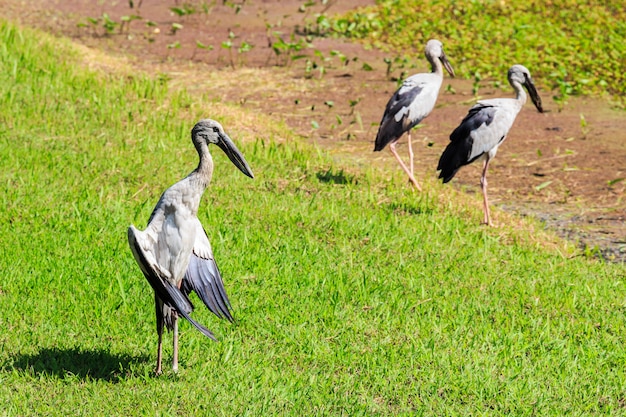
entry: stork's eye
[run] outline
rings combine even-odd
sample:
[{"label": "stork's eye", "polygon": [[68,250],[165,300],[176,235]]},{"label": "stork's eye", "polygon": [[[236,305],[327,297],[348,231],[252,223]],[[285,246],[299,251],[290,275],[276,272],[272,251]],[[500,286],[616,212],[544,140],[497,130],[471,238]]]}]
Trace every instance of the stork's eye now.
[{"label": "stork's eye", "polygon": [[215,126],[214,125],[213,130],[215,133],[219,133],[219,128]]}]

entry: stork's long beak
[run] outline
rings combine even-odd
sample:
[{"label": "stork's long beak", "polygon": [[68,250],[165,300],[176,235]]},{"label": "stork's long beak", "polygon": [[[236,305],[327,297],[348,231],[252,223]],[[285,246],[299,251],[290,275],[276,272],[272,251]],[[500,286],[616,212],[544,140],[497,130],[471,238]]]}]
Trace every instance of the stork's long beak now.
[{"label": "stork's long beak", "polygon": [[537,109],[540,113],[543,113],[544,111],[542,107],[542,103],[535,86],[531,79],[527,76],[524,83],[524,85],[528,91],[531,99],[533,103]]},{"label": "stork's long beak", "polygon": [[219,140],[217,144],[224,152],[235,166],[246,175],[251,178],[255,178],[248,164],[243,155],[236,146],[229,136],[224,133],[220,133]]},{"label": "stork's long beak", "polygon": [[453,77],[455,76],[454,71],[445,54],[446,53],[442,53],[440,60],[442,63],[444,67],[451,76]]}]

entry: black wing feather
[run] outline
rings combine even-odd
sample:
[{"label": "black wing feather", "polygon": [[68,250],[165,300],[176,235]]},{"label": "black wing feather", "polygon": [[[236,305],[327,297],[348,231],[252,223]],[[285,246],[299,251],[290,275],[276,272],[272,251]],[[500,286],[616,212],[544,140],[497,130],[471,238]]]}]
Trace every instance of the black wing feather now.
[{"label": "black wing feather", "polygon": [[493,106],[486,104],[478,103],[471,108],[466,116],[455,130],[450,135],[450,142],[441,156],[436,170],[440,170],[439,178],[443,179],[443,183],[449,182],[455,175],[462,166],[469,164],[482,155],[477,155],[470,159],[474,142],[470,133],[483,125],[490,125],[492,122],[497,109]]},{"label": "black wing feather", "polygon": [[404,108],[410,106],[422,90],[422,86],[416,85],[416,86],[400,94],[401,89],[397,90],[387,104],[377,135],[375,142],[375,151],[380,151],[387,145],[401,137],[403,133],[414,127],[420,120],[406,122],[406,115],[399,121],[395,121],[395,115]]},{"label": "black wing feather", "polygon": [[142,250],[129,228],[129,240],[134,249],[133,252],[145,277],[157,295],[165,304],[174,309],[186,319],[204,335],[214,340],[217,340],[212,332],[202,325],[194,320],[189,315],[194,309],[193,305],[187,296],[176,287],[158,275],[153,269],[148,267],[149,264]]},{"label": "black wing feather", "polygon": [[192,253],[188,269],[182,283],[184,291],[188,293],[192,290],[196,292],[198,296],[212,313],[221,318],[225,318],[232,322],[234,320],[230,311],[230,305],[218,267],[213,259],[204,259]]},{"label": "black wing feather", "polygon": [[484,124],[488,126],[493,122],[497,108],[491,105],[479,103],[471,108],[459,126],[451,133],[450,138],[451,141],[462,141],[469,137],[470,133]]}]

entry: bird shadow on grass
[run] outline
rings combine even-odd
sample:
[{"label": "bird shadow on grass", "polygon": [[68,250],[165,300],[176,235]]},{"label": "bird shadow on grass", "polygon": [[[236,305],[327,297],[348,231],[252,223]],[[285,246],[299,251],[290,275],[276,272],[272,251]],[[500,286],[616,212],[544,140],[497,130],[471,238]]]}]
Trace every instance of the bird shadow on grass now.
[{"label": "bird shadow on grass", "polygon": [[325,171],[321,171],[316,174],[317,178],[320,182],[327,183],[344,185],[347,184],[356,184],[357,182],[354,176],[343,171],[343,168],[337,172],[333,172],[332,168]]},{"label": "bird shadow on grass", "polygon": [[62,378],[71,377],[86,380],[101,380],[116,383],[136,373],[133,369],[137,367],[142,368],[144,363],[149,359],[147,355],[134,356],[123,354],[112,354],[102,349],[94,350],[86,350],[75,348],[41,348],[38,353],[31,354],[17,355],[12,364],[3,369],[11,368],[38,376],[50,375]]},{"label": "bird shadow on grass", "polygon": [[431,208],[422,206],[417,203],[416,204],[404,202],[392,202],[381,205],[398,216],[398,214],[413,215],[418,215],[431,214],[434,210]]}]

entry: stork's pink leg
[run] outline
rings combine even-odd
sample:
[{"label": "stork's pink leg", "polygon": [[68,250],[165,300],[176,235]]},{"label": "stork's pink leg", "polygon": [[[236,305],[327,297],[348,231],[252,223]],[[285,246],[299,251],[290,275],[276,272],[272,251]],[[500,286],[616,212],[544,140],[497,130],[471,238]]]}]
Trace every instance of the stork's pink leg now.
[{"label": "stork's pink leg", "polygon": [[483,223],[489,226],[493,226],[492,225],[490,218],[489,206],[487,192],[487,180],[486,176],[489,163],[490,160],[488,156],[485,160],[482,173],[481,180],[481,187],[483,196],[484,210],[484,216]]},{"label": "stork's pink leg", "polygon": [[410,180],[416,188],[420,191],[422,191],[420,186],[414,177],[412,173],[407,167],[401,159],[397,152],[395,148],[396,143],[394,142],[389,145],[390,150],[402,168],[409,177]]},{"label": "stork's pink leg", "polygon": [[411,136],[411,134],[410,129],[407,133],[408,139],[408,149],[410,161],[410,172],[413,177],[414,175],[414,155],[412,147]]}]

